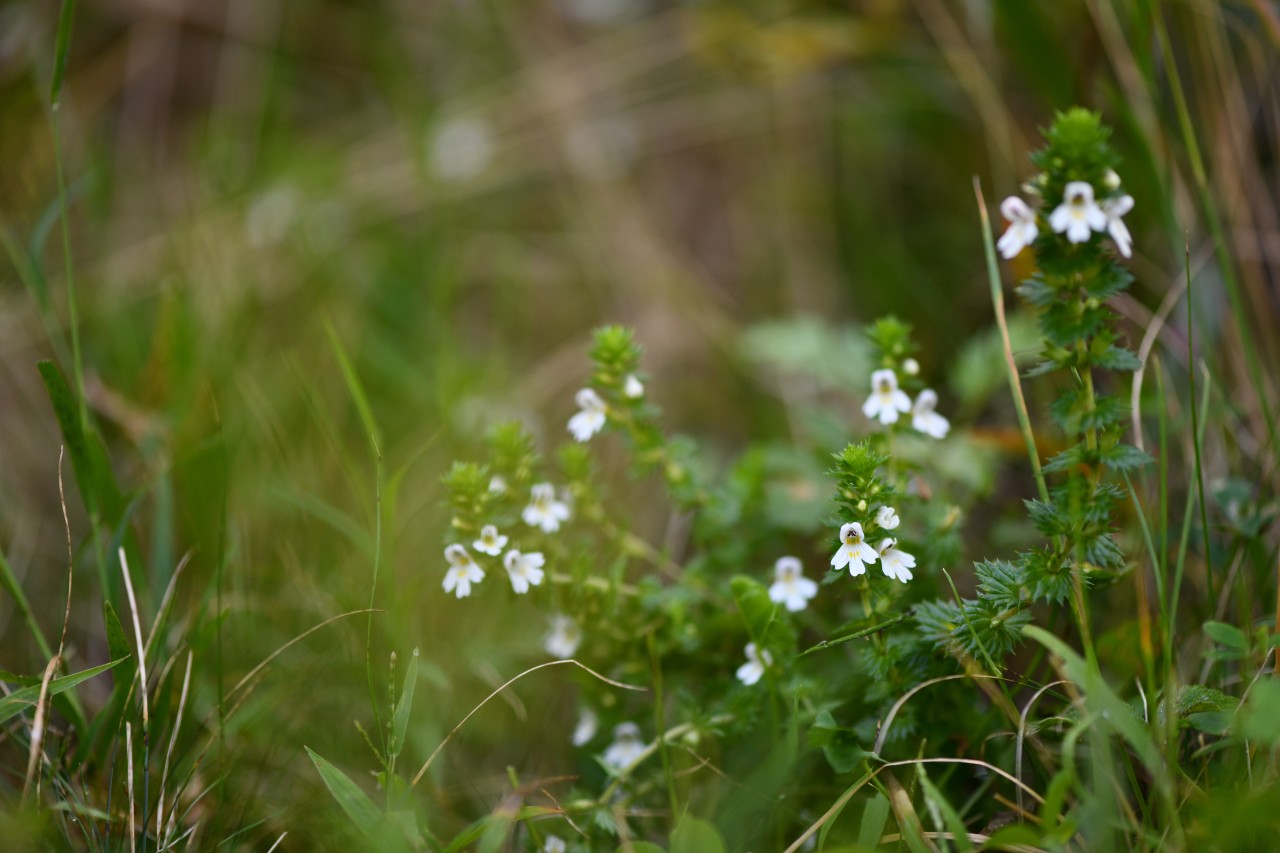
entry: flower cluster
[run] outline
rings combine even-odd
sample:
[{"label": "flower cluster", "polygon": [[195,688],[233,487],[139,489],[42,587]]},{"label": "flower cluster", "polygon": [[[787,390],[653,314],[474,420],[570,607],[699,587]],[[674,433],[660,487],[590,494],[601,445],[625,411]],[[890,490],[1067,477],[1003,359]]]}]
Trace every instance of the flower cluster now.
[{"label": "flower cluster", "polygon": [[[830,560],[833,570],[839,570],[848,566],[851,576],[856,577],[865,573],[867,567],[879,561],[886,576],[906,583],[914,577],[910,569],[916,566],[915,557],[897,547],[898,540],[892,537],[884,537],[874,549],[866,542],[863,525],[856,521],[843,524],[839,533],[841,545]],[[899,526],[900,520],[894,508],[883,504],[877,510],[874,524],[876,529],[887,531],[895,529]]]},{"label": "flower cluster", "polygon": [[[1086,181],[1075,180],[1065,183],[1062,200],[1049,215],[1048,224],[1054,234],[1064,234],[1071,244],[1087,243],[1096,232],[1109,235],[1122,255],[1127,258],[1132,255],[1132,237],[1122,218],[1134,207],[1134,199],[1122,191],[1120,178],[1114,170],[1108,169],[1103,173],[1104,198],[1098,203],[1093,185]],[[1035,241],[1040,232],[1037,212],[1018,196],[1010,196],[1001,203],[1001,213],[1010,224],[996,245],[1005,259],[1012,259]],[[1045,182],[1041,179],[1030,183],[1033,189]]]},{"label": "flower cluster", "polygon": [[[943,439],[950,430],[950,422],[935,411],[938,400],[936,392],[927,388],[920,391],[914,402],[900,389],[896,373],[891,369],[886,368],[874,371],[871,378],[872,392],[863,405],[863,412],[868,418],[877,419],[885,426],[896,424],[901,414],[911,413],[912,428],[936,439]],[[912,365],[918,373],[918,363],[913,359],[907,359],[903,367],[910,375]]]}]

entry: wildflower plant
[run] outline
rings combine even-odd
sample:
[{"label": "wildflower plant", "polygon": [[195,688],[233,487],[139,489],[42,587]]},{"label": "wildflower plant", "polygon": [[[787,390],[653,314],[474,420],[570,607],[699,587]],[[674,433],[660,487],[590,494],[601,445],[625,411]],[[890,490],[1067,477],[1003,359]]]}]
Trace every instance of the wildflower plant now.
[{"label": "wildflower plant", "polygon": [[1117,175],[1118,158],[1097,115],[1079,108],[1060,114],[1045,134],[1046,145],[1030,157],[1040,171],[1025,185],[1038,201],[1038,212],[1017,197],[1006,199],[1001,208],[1011,223],[1000,241],[1006,259],[1030,248],[1038,269],[1018,287],[1018,293],[1036,310],[1042,341],[1040,360],[1026,376],[1063,378],[1049,413],[1070,445],[1045,462],[1038,472],[1041,497],[1026,501],[1030,519],[1048,541],[1009,560],[993,559],[975,564],[979,596],[959,602],[929,602],[916,610],[924,632],[942,646],[993,664],[1019,641],[1033,604],[1071,605],[1082,635],[1089,636],[1083,589],[1123,572],[1126,560],[1113,535],[1113,513],[1126,494],[1114,478],[1138,470],[1150,457],[1122,440],[1128,421],[1128,403],[1119,393],[1108,393],[1108,379],[1140,368],[1139,358],[1122,344],[1108,300],[1125,291],[1133,277],[1115,258],[1131,254],[1130,234],[1119,217],[1134,206]]}]

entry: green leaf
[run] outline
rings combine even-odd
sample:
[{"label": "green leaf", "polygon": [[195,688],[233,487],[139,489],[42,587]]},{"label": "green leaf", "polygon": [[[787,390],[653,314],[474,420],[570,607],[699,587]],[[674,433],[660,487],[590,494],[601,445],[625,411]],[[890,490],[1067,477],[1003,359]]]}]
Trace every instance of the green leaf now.
[{"label": "green leaf", "polygon": [[1129,471],[1144,467],[1153,460],[1147,453],[1135,447],[1124,444],[1119,444],[1112,448],[1102,451],[1100,460],[1118,471]]},{"label": "green leaf", "polygon": [[968,830],[956,811],[932,782],[924,771],[924,766],[920,765],[918,779],[924,791],[925,796],[941,814],[946,828],[953,835],[957,850],[972,850],[973,846],[968,837]]},{"label": "green leaf", "polygon": [[120,495],[104,451],[94,436],[86,434],[83,428],[76,398],[61,372],[53,362],[45,360],[37,364],[68,451],[84,505],[91,516],[100,515],[114,522],[120,502]]},{"label": "green leaf", "polygon": [[830,712],[824,709],[820,711],[808,733],[808,741],[810,745],[820,747],[830,766],[836,773],[846,773],[858,768],[866,759],[876,757],[861,747],[858,737],[852,729],[839,727]]},{"label": "green leaf", "polygon": [[724,853],[725,847],[719,832],[711,823],[693,817],[685,813],[678,821],[670,837],[670,853]]},{"label": "green leaf", "polygon": [[770,650],[776,654],[787,654],[794,645],[794,634],[788,624],[779,617],[777,605],[770,599],[766,588],[759,582],[747,576],[735,576],[730,583],[735,601],[744,620],[749,634],[758,647]]},{"label": "green leaf", "polygon": [[890,802],[881,794],[877,793],[865,804],[862,820],[859,826],[857,846],[870,850],[874,850],[879,846],[890,812]]},{"label": "green leaf", "polygon": [[627,848],[619,847],[615,853],[627,853],[628,850],[634,853],[666,853],[665,849],[651,842],[641,841],[634,841]]},{"label": "green leaf", "polygon": [[1216,642],[1231,649],[1246,653],[1249,647],[1249,641],[1247,635],[1237,627],[1223,622],[1210,621],[1203,624],[1203,631]]},{"label": "green leaf", "polygon": [[326,786],[338,804],[362,834],[368,838],[373,838],[377,830],[380,818],[379,811],[366,793],[362,790],[340,770],[309,748],[304,746]]},{"label": "green leaf", "polygon": [[1240,709],[1238,731],[1242,737],[1272,746],[1280,744],[1280,680],[1268,679],[1255,684],[1246,702]]},{"label": "green leaf", "polygon": [[[39,699],[41,686],[37,684],[16,691],[0,699],[0,723],[20,714],[25,708],[34,706]],[[120,664],[126,658],[122,658],[70,675],[51,680],[48,689],[48,695],[53,696],[61,693]]]},{"label": "green leaf", "polygon": [[103,605],[106,636],[110,658],[117,660],[132,657],[132,652],[128,642],[127,635],[113,607],[109,601],[104,600]]},{"label": "green leaf", "polygon": [[398,756],[403,747],[413,701],[416,684],[419,658],[419,650],[415,647],[405,673],[404,685],[401,694],[394,710],[392,721],[392,734],[389,749],[390,755],[394,757]]}]

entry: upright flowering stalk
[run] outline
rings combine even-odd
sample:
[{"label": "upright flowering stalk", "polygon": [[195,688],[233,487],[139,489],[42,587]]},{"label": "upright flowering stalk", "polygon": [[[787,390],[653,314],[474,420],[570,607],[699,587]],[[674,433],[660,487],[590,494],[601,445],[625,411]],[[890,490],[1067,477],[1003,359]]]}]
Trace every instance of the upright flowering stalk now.
[{"label": "upright flowering stalk", "polygon": [[1109,393],[1108,373],[1133,371],[1141,366],[1135,354],[1122,346],[1107,301],[1128,287],[1132,277],[1116,258],[1132,254],[1132,237],[1121,217],[1135,205],[1116,172],[1117,158],[1097,114],[1076,108],[1058,115],[1045,135],[1047,144],[1030,158],[1041,171],[1026,185],[1039,199],[1039,214],[1022,202],[1002,205],[1012,223],[1001,240],[1006,258],[1031,245],[1039,269],[1018,288],[1018,293],[1036,308],[1042,340],[1041,361],[1028,376],[1059,375],[1059,397],[1050,407],[1051,416],[1067,439],[1068,448],[1044,463],[1043,471],[1052,481],[1047,500],[1027,501],[1031,520],[1049,541],[1009,561],[997,560],[976,564],[979,598],[958,605],[937,602],[921,605],[916,612],[926,633],[942,644],[974,656],[1005,654],[1020,637],[1017,626],[1029,618],[1025,608],[1034,601],[1074,604],[1082,634],[1089,632],[1083,609],[1083,589],[1095,577],[1122,569],[1125,558],[1111,534],[1112,512],[1125,493],[1107,474],[1133,470],[1148,461],[1145,454],[1121,441],[1129,415],[1124,395]]}]

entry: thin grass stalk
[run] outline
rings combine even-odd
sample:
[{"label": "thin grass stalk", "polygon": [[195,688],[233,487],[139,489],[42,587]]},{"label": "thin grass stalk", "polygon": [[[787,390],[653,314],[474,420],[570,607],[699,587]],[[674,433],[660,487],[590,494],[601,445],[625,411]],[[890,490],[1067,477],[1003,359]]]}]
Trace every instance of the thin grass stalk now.
[{"label": "thin grass stalk", "polygon": [[[1185,247],[1185,260],[1187,280],[1187,336],[1190,400],[1193,440],[1195,485],[1198,498],[1207,589],[1209,597],[1210,612],[1217,612],[1217,593],[1214,580],[1202,467],[1202,434],[1198,424],[1200,415],[1195,392],[1195,366],[1194,333],[1195,301],[1190,272],[1189,240]],[[1259,384],[1259,395],[1265,393]]]}]

